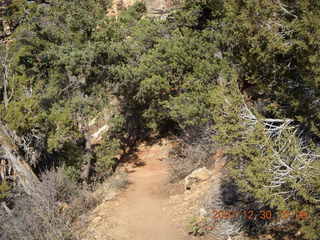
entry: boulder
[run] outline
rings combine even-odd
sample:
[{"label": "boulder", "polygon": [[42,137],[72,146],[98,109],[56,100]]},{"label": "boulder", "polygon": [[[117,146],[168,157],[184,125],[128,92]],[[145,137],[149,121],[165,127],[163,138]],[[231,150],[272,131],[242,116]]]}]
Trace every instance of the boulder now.
[{"label": "boulder", "polygon": [[190,175],[188,175],[185,179],[185,190],[190,190],[192,185],[197,184],[197,183],[205,181],[211,177],[211,172],[205,167],[194,170]]}]

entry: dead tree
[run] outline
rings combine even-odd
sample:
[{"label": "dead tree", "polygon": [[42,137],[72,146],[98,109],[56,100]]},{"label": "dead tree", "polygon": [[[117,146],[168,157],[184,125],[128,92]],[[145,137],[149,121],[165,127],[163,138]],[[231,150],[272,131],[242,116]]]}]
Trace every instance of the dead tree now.
[{"label": "dead tree", "polygon": [[85,163],[82,168],[81,177],[81,179],[87,182],[89,179],[91,166],[92,164],[93,153],[92,152],[92,146],[90,137],[88,133],[86,133],[85,136],[85,153],[86,151],[85,158]]},{"label": "dead tree", "polygon": [[3,100],[5,108],[9,107],[8,106],[9,100],[8,91],[8,87],[9,71],[10,66],[8,62],[9,54],[8,48],[9,47],[5,46],[5,50],[4,54],[0,56],[0,62],[2,66],[2,70],[1,68],[2,74],[1,72],[2,78],[3,96]]},{"label": "dead tree", "polygon": [[4,154],[4,158],[9,162],[13,169],[16,175],[18,180],[18,184],[20,184],[25,192],[31,196],[35,191],[36,186],[39,182],[38,177],[34,173],[32,169],[25,159],[19,150],[19,142],[21,142],[19,137],[2,122],[0,120],[0,145],[3,150]]},{"label": "dead tree", "polygon": [[81,113],[78,117],[78,126],[79,130],[84,136],[85,154],[84,159],[85,157],[85,161],[81,168],[81,172],[80,177],[84,182],[88,182],[90,174],[90,170],[92,165],[92,160],[93,156],[92,149],[92,144],[91,137],[89,133],[89,126],[88,119],[84,116]]}]

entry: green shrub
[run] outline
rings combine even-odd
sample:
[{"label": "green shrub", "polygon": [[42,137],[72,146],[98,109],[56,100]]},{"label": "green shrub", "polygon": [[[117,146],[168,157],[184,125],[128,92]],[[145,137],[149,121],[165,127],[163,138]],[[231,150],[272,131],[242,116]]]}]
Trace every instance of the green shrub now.
[{"label": "green shrub", "polygon": [[0,201],[7,198],[9,196],[9,192],[11,188],[9,185],[5,180],[4,182],[0,183]]}]

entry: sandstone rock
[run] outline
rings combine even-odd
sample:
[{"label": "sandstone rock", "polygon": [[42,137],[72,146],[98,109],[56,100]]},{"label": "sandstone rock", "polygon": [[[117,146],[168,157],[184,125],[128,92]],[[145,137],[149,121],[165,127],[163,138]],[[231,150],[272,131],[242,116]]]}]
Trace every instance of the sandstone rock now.
[{"label": "sandstone rock", "polygon": [[190,190],[192,185],[193,185],[200,182],[204,181],[210,178],[211,176],[211,172],[205,167],[194,170],[190,175],[188,175],[185,179],[185,190]]}]

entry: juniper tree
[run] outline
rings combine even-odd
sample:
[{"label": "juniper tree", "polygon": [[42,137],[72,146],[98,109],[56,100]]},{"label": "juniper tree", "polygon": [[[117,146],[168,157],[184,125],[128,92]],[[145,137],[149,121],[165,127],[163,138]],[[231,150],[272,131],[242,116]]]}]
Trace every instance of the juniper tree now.
[{"label": "juniper tree", "polygon": [[[67,165],[78,168],[81,164],[81,157],[75,162],[72,155],[67,155],[68,148],[78,148],[77,152],[85,151],[81,146],[81,142],[84,137],[79,125],[87,122],[90,115],[98,111],[100,106],[96,100],[100,95],[96,88],[100,85],[100,91],[106,88],[100,78],[96,78],[94,72],[95,64],[99,56],[98,44],[92,43],[97,27],[105,17],[103,8],[94,1],[54,1],[47,4],[38,4],[28,11],[23,11],[26,15],[16,28],[11,37],[12,41],[7,49],[9,58],[4,59],[11,70],[3,73],[11,73],[5,75],[7,84],[6,88],[2,88],[6,100],[0,106],[3,126],[16,134],[18,141],[13,142],[22,154],[22,159],[35,167],[42,161],[54,158],[66,161]],[[37,153],[37,157],[32,156],[29,146]]]}]

